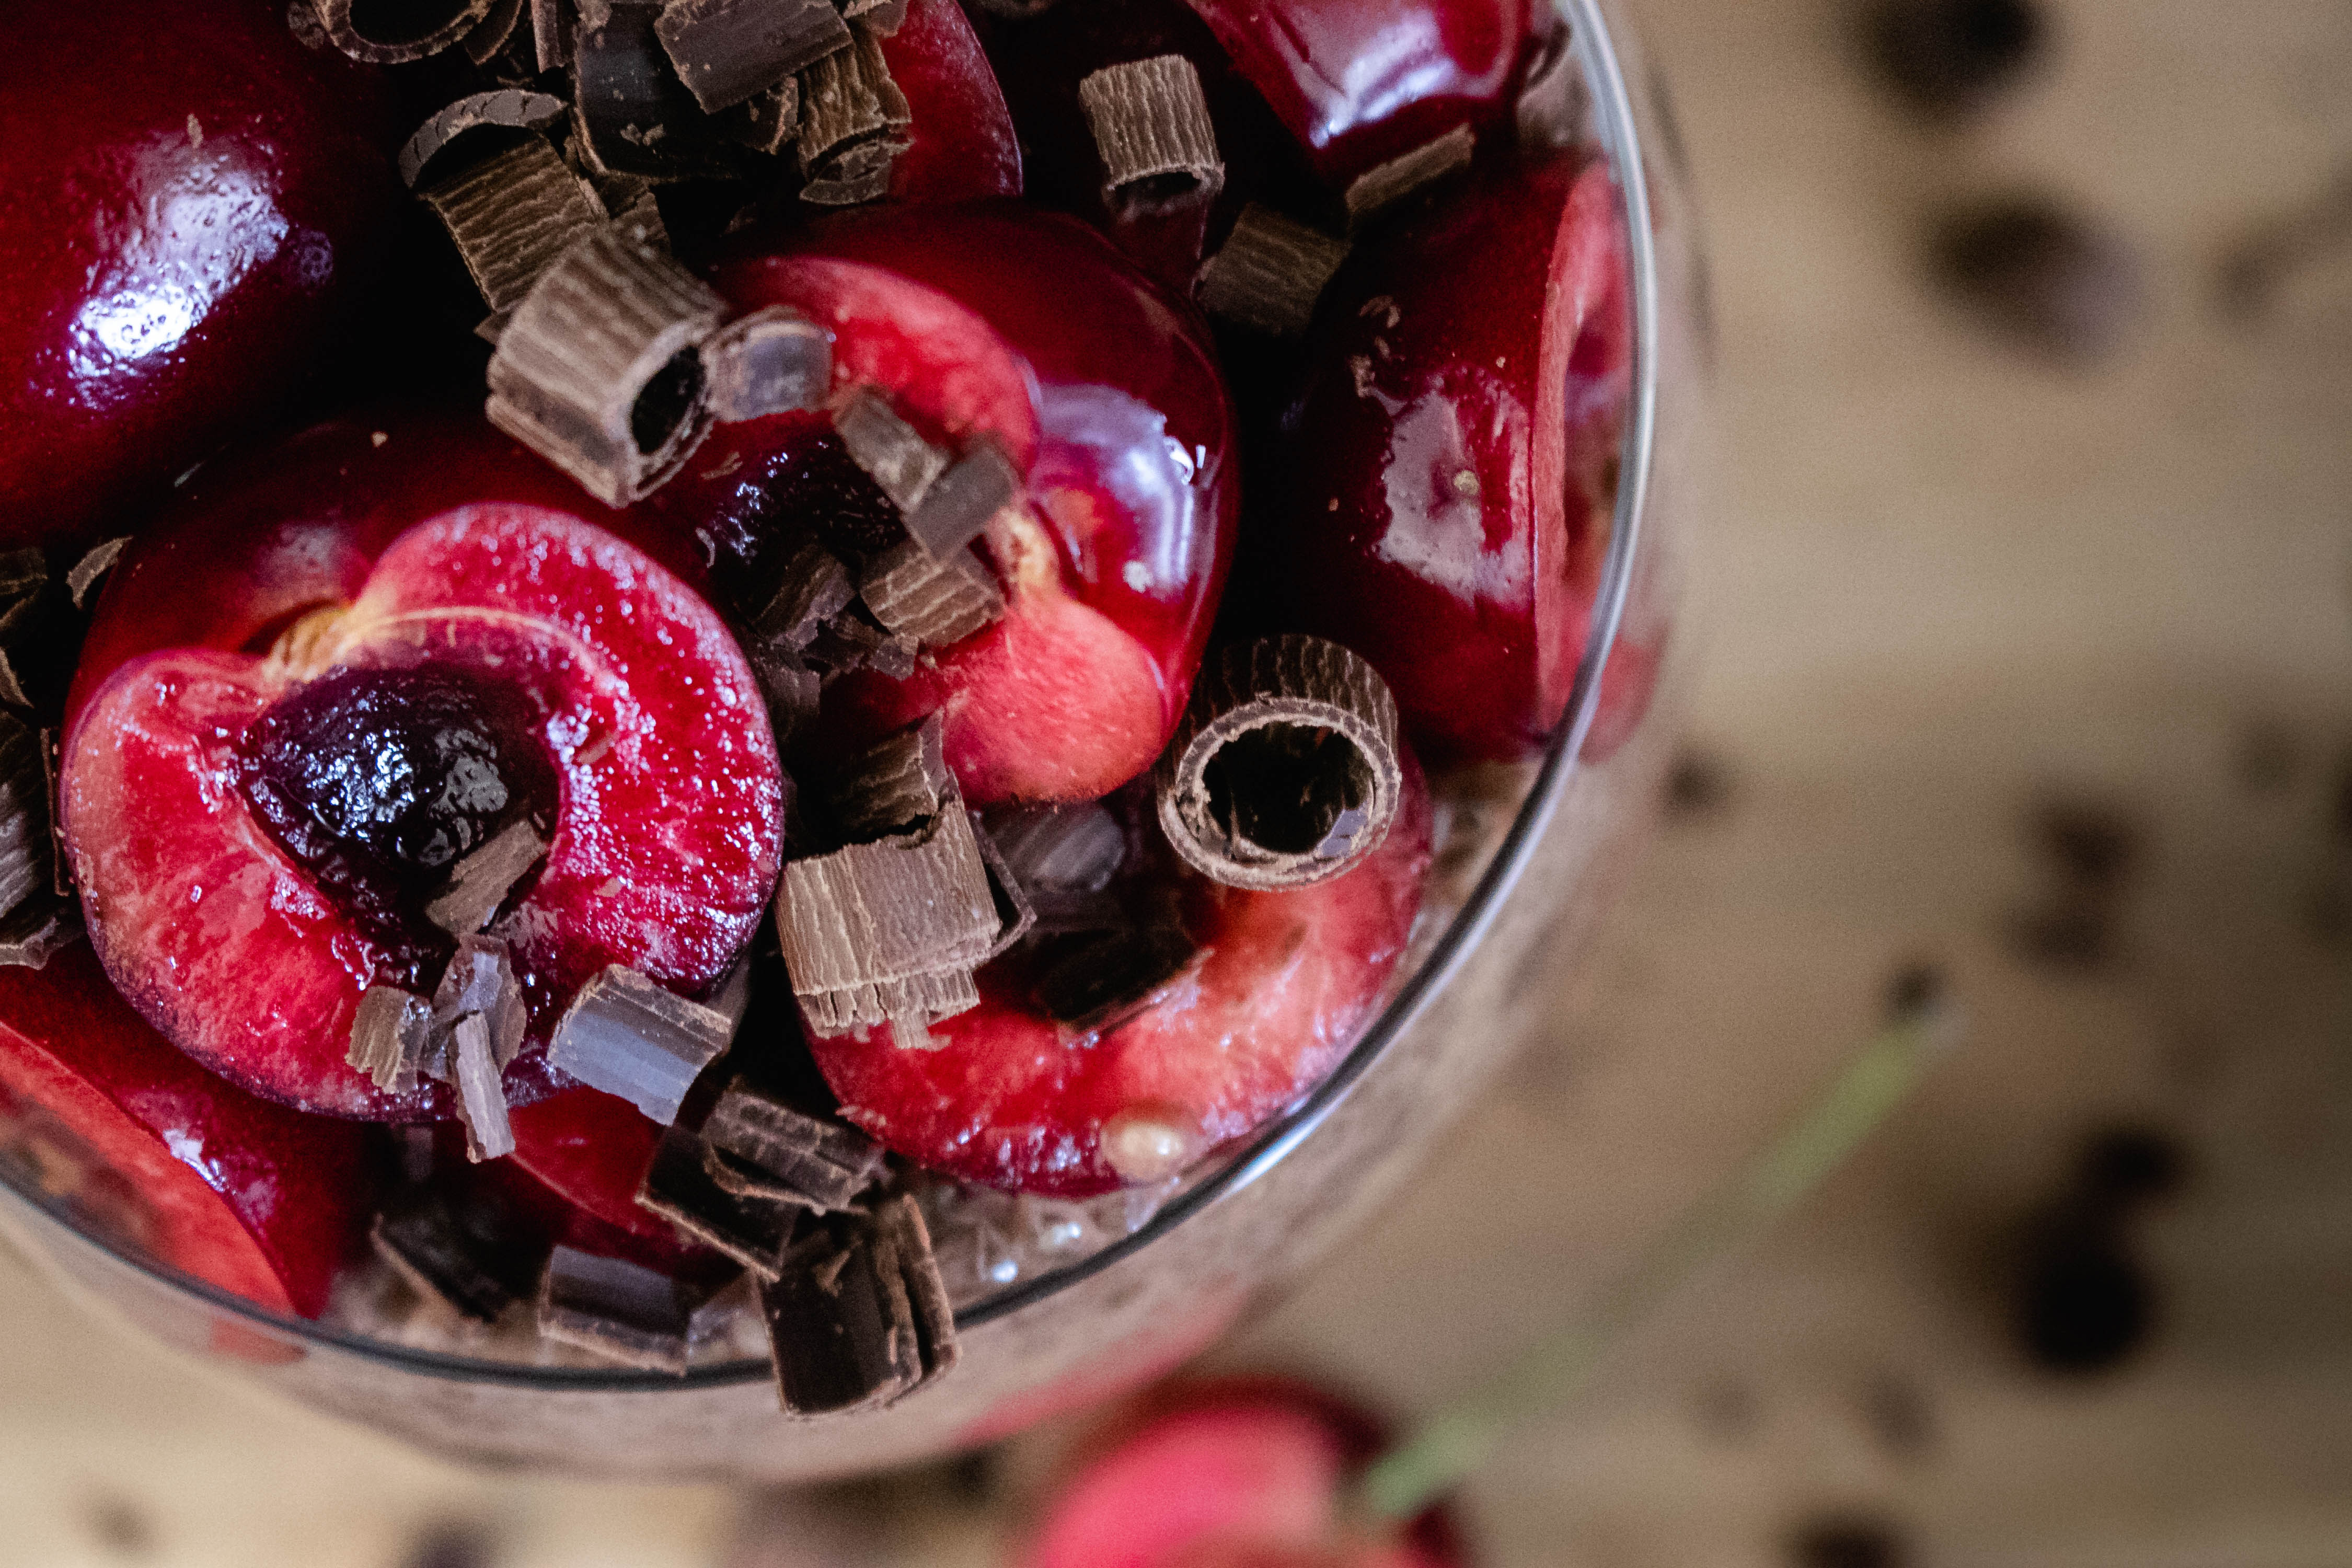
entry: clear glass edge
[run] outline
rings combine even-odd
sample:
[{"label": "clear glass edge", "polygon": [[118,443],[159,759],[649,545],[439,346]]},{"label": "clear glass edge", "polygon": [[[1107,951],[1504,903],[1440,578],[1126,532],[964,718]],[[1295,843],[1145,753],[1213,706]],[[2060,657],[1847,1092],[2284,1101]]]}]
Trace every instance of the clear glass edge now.
[{"label": "clear glass edge", "polygon": [[[1654,441],[1658,327],[1657,268],[1645,171],[1629,92],[1597,0],[1554,0],[1571,27],[1571,44],[1594,97],[1595,131],[1616,180],[1633,263],[1634,324],[1632,409],[1623,442],[1614,519],[1592,629],[1571,688],[1564,719],[1547,746],[1534,785],[1465,905],[1427,958],[1333,1072],[1293,1110],[1264,1131],[1223,1168],[1169,1203],[1139,1228],[1085,1258],[1007,1289],[956,1314],[963,1332],[1019,1312],[1118,1264],[1219,1200],[1265,1175],[1344,1103],[1355,1085],[1459,970],[1495,919],[1561,802],[1597,708],[1597,685],[1615,642],[1630,588]],[[178,1270],[136,1258],[83,1231],[47,1195],[26,1190],[0,1170],[0,1185],[72,1244],[278,1336],[444,1379],[576,1392],[626,1393],[724,1386],[765,1380],[772,1373],[765,1360],[745,1359],[689,1369],[684,1375],[623,1368],[542,1367],[471,1359],[364,1338],[274,1312]]]}]

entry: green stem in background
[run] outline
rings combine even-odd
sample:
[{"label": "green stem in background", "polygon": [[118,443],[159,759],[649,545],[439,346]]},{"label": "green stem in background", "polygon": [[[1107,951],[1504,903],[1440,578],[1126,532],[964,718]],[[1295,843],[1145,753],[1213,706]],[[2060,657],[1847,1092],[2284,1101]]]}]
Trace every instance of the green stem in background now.
[{"label": "green stem in background", "polygon": [[1480,1467],[1517,1422],[1550,1411],[1580,1390],[1608,1352],[1688,1279],[1788,1214],[1906,1099],[1950,1031],[1948,1018],[1932,1006],[1915,1011],[1889,1026],[1849,1062],[1823,1096],[1756,1157],[1680,1219],[1634,1266],[1576,1319],[1536,1345],[1496,1377],[1422,1425],[1407,1440],[1374,1462],[1359,1480],[1351,1504],[1358,1517],[1398,1521],[1412,1518]]}]

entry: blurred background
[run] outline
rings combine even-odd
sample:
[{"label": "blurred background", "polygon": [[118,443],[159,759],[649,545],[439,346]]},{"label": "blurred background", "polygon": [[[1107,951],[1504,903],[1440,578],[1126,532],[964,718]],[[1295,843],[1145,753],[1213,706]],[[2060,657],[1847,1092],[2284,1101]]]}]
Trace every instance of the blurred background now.
[{"label": "blurred background", "polygon": [[[1883,1016],[1891,988],[1939,985],[1967,1021],[1960,1049],[1806,1209],[1641,1329],[1584,1399],[1519,1434],[1468,1489],[1465,1522],[1493,1564],[2318,1565],[2352,1560],[2352,10],[2338,0],[2041,0],[2034,46],[1975,54],[1864,41],[1846,0],[1636,0],[1650,57],[1676,104],[1712,258],[1718,374],[1703,535],[1692,555],[1684,740],[1658,841],[1552,1038],[1483,1102],[1412,1197],[1213,1363],[1309,1372],[1405,1415],[1434,1406],[1561,1316],[1800,1107]],[[995,1562],[1056,1434],[958,1466],[814,1498],[580,1484],[466,1473],[228,1387],[88,1321],[11,1257],[0,1259],[0,1560],[47,1563],[476,1565]]]}]

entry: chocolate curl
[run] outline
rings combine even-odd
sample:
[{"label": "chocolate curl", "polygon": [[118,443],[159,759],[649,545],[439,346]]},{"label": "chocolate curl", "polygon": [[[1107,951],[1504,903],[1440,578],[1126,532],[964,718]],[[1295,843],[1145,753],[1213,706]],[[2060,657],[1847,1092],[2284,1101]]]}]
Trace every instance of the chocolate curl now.
[{"label": "chocolate curl", "polygon": [[488,67],[505,48],[515,34],[525,10],[524,0],[493,0],[491,6],[481,21],[465,36],[462,41],[463,51],[477,67]]},{"label": "chocolate curl", "polygon": [[569,67],[572,58],[579,17],[570,0],[529,0],[537,67],[542,74]]},{"label": "chocolate curl", "polygon": [[1203,310],[1224,320],[1279,338],[1304,335],[1322,292],[1348,254],[1349,246],[1252,202],[1245,206],[1224,246],[1202,267],[1197,293]]},{"label": "chocolate curl", "polygon": [[826,1035],[907,1017],[922,1024],[978,1005],[970,972],[987,957],[1002,927],[969,815],[958,804],[919,835],[902,835],[789,862],[777,895],[776,921],[793,988],[813,1027]]},{"label": "chocolate curl", "polygon": [[440,1047],[446,1048],[458,1024],[469,1016],[483,1018],[492,1059],[502,1070],[519,1053],[528,1028],[528,1005],[506,942],[495,937],[470,934],[460,941],[430,1004],[431,1032]]},{"label": "chocolate curl", "polygon": [[397,987],[378,984],[367,987],[353,1017],[347,1064],[369,1078],[378,1089],[394,1096],[410,1092],[416,1085],[431,1032],[431,1009],[424,999]]},{"label": "chocolate curl", "polygon": [[862,385],[848,394],[834,410],[835,428],[850,456],[903,515],[914,510],[950,464],[951,455],[929,443],[891,406],[887,399],[870,385]]},{"label": "chocolate curl", "polygon": [[1183,56],[1172,54],[1105,68],[1082,79],[1078,92],[1105,173],[1102,197],[1114,213],[1135,209],[1168,210],[1188,204],[1208,205],[1223,187],[1224,168],[1197,70]]},{"label": "chocolate curl", "polygon": [[66,581],[72,605],[76,610],[86,610],[94,586],[112,570],[125,546],[131,542],[128,535],[106,541],[87,552],[68,573]]},{"label": "chocolate curl", "polygon": [[805,1207],[723,1187],[710,1172],[711,1149],[701,1136],[673,1125],[663,1136],[635,1198],[637,1205],[664,1218],[688,1237],[723,1254],[762,1279],[777,1278]]},{"label": "chocolate curl", "polygon": [[37,898],[0,920],[0,966],[44,967],[50,957],[85,934],[79,904]]},{"label": "chocolate curl", "polygon": [[605,216],[602,205],[544,138],[533,135],[423,190],[420,195],[448,232],[482,297],[493,312],[510,311],[521,303],[540,276],[572,247],[604,225]]},{"label": "chocolate curl", "polygon": [[569,110],[563,100],[548,94],[518,89],[502,89],[459,98],[434,114],[413,133],[399,153],[398,166],[404,184],[415,189],[433,160],[469,134],[481,132],[546,132],[560,123]]},{"label": "chocolate curl", "polygon": [[881,1148],[851,1128],[807,1115],[737,1080],[719,1100],[702,1128],[706,1168],[717,1185],[740,1196],[791,1205],[819,1213],[848,1211],[858,1194],[885,1174],[886,1165]]},{"label": "chocolate curl", "polygon": [[336,48],[352,58],[371,65],[399,65],[425,58],[455,46],[473,30],[493,8],[493,0],[294,0],[295,5],[311,5],[324,35]]},{"label": "chocolate curl", "polygon": [[1469,165],[1475,147],[1475,132],[1465,124],[1434,140],[1361,174],[1350,184],[1344,197],[1351,235],[1377,216],[1427,185]]},{"label": "chocolate curl", "polygon": [[921,647],[944,647],[975,635],[1003,617],[1004,597],[987,570],[967,548],[941,559],[910,539],[888,549],[869,562],[858,587],[867,609],[884,628]]},{"label": "chocolate curl", "polygon": [[45,900],[53,893],[55,848],[51,831],[47,776],[40,735],[12,714],[0,711],[0,914],[12,912],[39,894]]},{"label": "chocolate curl", "polygon": [[654,28],[677,73],[705,112],[715,113],[740,103],[852,43],[850,28],[830,0],[669,0]]},{"label": "chocolate curl", "polygon": [[466,1132],[469,1160],[478,1163],[511,1154],[517,1147],[509,1121],[499,1065],[493,1056],[487,1018],[478,1013],[460,1018],[452,1036],[453,1078],[457,1089],[458,1116]]},{"label": "chocolate curl", "polygon": [[1385,683],[1368,663],[1343,647],[1317,638],[1289,635],[1231,647],[1202,671],[1189,706],[1157,767],[1158,817],[1170,842],[1193,868],[1222,883],[1258,890],[1300,887],[1339,875],[1372,851],[1384,839],[1399,806],[1402,779],[1395,704]]},{"label": "chocolate curl", "polygon": [[562,468],[604,503],[619,508],[642,498],[677,472],[709,425],[698,346],[714,331],[725,307],[716,293],[654,246],[608,228],[582,239],[539,277],[502,333],[488,370],[490,421]]},{"label": "chocolate curl", "polygon": [[877,37],[865,28],[856,28],[850,46],[817,62],[801,74],[799,128],[795,142],[801,173],[808,183],[802,196],[826,205],[846,205],[873,198],[887,189],[889,165],[899,147],[896,135],[912,122],[911,108],[891,76]]},{"label": "chocolate curl", "polygon": [[728,136],[751,151],[770,156],[780,156],[795,143],[800,123],[801,89],[797,78],[787,78],[783,82],[751,97],[719,117],[719,124]]},{"label": "chocolate curl", "polygon": [[789,1414],[805,1415],[887,1406],[950,1371],[960,1358],[952,1315],[919,1209],[908,1196],[887,1204],[864,1225],[846,1224],[818,1233],[793,1247],[780,1278],[762,1286],[760,1300],[769,1325],[781,1405]]},{"label": "chocolate curl", "polygon": [[1024,477],[992,439],[982,436],[923,489],[917,501],[905,511],[908,536],[936,559],[950,560],[978,538],[991,520],[1021,495]]}]

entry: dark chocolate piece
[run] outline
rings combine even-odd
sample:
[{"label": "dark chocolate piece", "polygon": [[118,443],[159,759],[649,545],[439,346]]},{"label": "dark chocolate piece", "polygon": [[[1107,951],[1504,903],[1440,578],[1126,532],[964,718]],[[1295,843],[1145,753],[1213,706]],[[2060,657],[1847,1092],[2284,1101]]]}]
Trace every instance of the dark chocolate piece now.
[{"label": "dark chocolate piece", "polygon": [[329,41],[348,57],[371,65],[402,64],[427,58],[457,45],[492,10],[492,0],[310,0]]},{"label": "dark chocolate piece", "polygon": [[1106,888],[1123,864],[1128,849],[1126,831],[1116,817],[1098,803],[1070,805],[1012,808],[991,812],[987,820],[988,832],[1013,875],[1031,889],[1095,892]]},{"label": "dark chocolate piece", "polygon": [[961,804],[955,779],[943,759],[944,721],[935,714],[881,741],[845,765],[825,800],[834,826],[843,842],[871,842],[892,835],[924,832],[943,810]]},{"label": "dark chocolate piece", "polygon": [[462,39],[462,50],[476,66],[487,67],[501,53],[514,37],[525,8],[524,0],[493,0],[493,5],[479,22]]},{"label": "dark chocolate piece", "polygon": [[492,1058],[500,1069],[510,1064],[521,1047],[528,1026],[528,1005],[506,942],[496,937],[471,933],[461,938],[430,1003],[431,1032],[447,1037],[464,1017],[482,1016]]},{"label": "dark chocolate piece", "polygon": [[950,454],[933,446],[894,410],[886,397],[871,386],[860,386],[843,400],[834,412],[834,424],[846,451],[903,514],[912,510],[949,465]]},{"label": "dark chocolate piece", "polygon": [[1475,147],[1475,133],[1469,126],[1462,125],[1435,139],[1363,173],[1351,183],[1344,197],[1351,232],[1413,193],[1469,165]]},{"label": "dark chocolate piece", "polygon": [[929,1235],[919,1205],[911,1195],[903,1194],[877,1209],[872,1223],[876,1232],[891,1245],[902,1286],[909,1299],[922,1384],[932,1383],[950,1371],[961,1360],[951,1303],[936,1262]]},{"label": "dark chocolate piece", "polygon": [[814,205],[834,207],[851,206],[879,199],[887,194],[896,157],[905,145],[894,138],[879,138],[855,144],[826,160],[818,175],[805,183],[798,194],[802,201]]},{"label": "dark chocolate piece", "polygon": [[395,986],[376,983],[364,991],[353,1017],[347,1064],[370,1079],[378,1089],[390,1094],[404,1094],[415,1088],[431,1031],[431,1009],[424,999]]},{"label": "dark chocolate piece", "polygon": [[850,29],[830,0],[669,0],[656,25],[656,33],[680,79],[705,111],[715,113],[741,102],[798,71],[852,44]]},{"label": "dark chocolate piece", "polygon": [[563,100],[548,94],[516,89],[503,89],[463,97],[436,112],[413,133],[399,153],[398,165],[404,183],[415,189],[436,158],[473,132],[508,132],[511,141],[517,133],[546,132],[559,124],[569,110]]},{"label": "dark chocolate piece", "polygon": [[50,828],[47,776],[40,734],[10,713],[0,712],[0,915],[14,910],[36,894],[52,894],[55,877],[55,849]]},{"label": "dark chocolate piece", "polygon": [[1321,293],[1348,254],[1349,246],[1253,202],[1245,206],[1224,246],[1202,268],[1197,292],[1203,310],[1225,320],[1277,337],[1297,337],[1305,333]]},{"label": "dark chocolate piece", "polygon": [[42,968],[54,953],[85,935],[79,901],[37,897],[0,920],[0,965]]},{"label": "dark chocolate piece", "polygon": [[532,134],[419,193],[448,232],[482,297],[493,312],[510,311],[520,305],[544,270],[606,219],[599,201],[542,136]]},{"label": "dark chocolate piece", "polygon": [[584,5],[573,49],[574,111],[581,150],[599,173],[637,174],[660,181],[727,174],[727,142],[676,73],[656,31],[664,7],[655,0],[651,3],[610,3],[600,19]]},{"label": "dark chocolate piece", "polygon": [[786,557],[772,594],[752,620],[751,628],[756,640],[796,652],[808,648],[821,631],[849,607],[856,592],[846,570],[831,552],[813,538],[802,538]]},{"label": "dark chocolate piece", "polygon": [[510,1127],[499,1065],[493,1055],[488,1020],[482,1014],[468,1014],[457,1021],[452,1036],[452,1077],[457,1090],[457,1115],[466,1133],[468,1159],[477,1163],[513,1153],[516,1144]]},{"label": "dark chocolate piece", "polygon": [[68,573],[66,582],[72,605],[78,610],[86,610],[93,586],[111,570],[130,540],[127,535],[106,541],[88,551]]},{"label": "dark chocolate piece", "polygon": [[490,420],[562,468],[609,506],[623,506],[642,498],[676,473],[709,429],[699,348],[725,310],[718,295],[659,248],[606,228],[584,237],[540,275],[502,333],[488,370]]},{"label": "dark chocolate piece", "polygon": [[54,603],[38,585],[7,601],[0,612],[0,701],[20,708],[34,707],[34,691],[44,675],[54,673],[58,657],[62,653]]},{"label": "dark chocolate piece", "polygon": [[771,644],[753,644],[744,650],[766,697],[772,728],[780,746],[817,716],[822,691],[823,677],[805,664],[792,650]]},{"label": "dark chocolate piece", "polygon": [[1154,926],[1120,931],[1099,938],[1075,942],[1042,969],[1032,994],[1041,1009],[1071,1030],[1081,1034],[1108,1031],[1133,1016],[1185,968],[1197,950],[1188,936],[1174,927]]},{"label": "dark chocolate piece", "polygon": [[1038,914],[1025,889],[975,815],[971,821],[977,845],[988,873],[990,892],[999,922],[999,931],[985,958],[993,960],[1027,936],[1037,923]]},{"label": "dark chocolate piece", "polygon": [[795,144],[800,122],[800,84],[795,76],[751,97],[719,117],[719,123],[726,134],[751,151],[770,156],[780,156]]},{"label": "dark chocolate piece", "polygon": [[370,1236],[376,1255],[421,1294],[440,1300],[465,1317],[485,1323],[497,1320],[509,1305],[532,1294],[542,1268],[543,1253],[505,1223],[505,1216],[471,1203],[459,1211],[439,1192],[422,1189],[394,1195],[377,1215]]},{"label": "dark chocolate piece", "polygon": [[570,0],[529,0],[537,64],[542,73],[568,68],[572,58],[578,18]]},{"label": "dark chocolate piece", "polygon": [[713,1180],[709,1167],[709,1147],[701,1136],[674,1126],[663,1135],[635,1201],[698,1242],[717,1249],[762,1279],[776,1278],[805,1206],[730,1191]]},{"label": "dark chocolate piece", "polygon": [[1352,867],[1383,841],[1397,811],[1403,784],[1394,701],[1384,681],[1366,661],[1339,645],[1306,637],[1289,636],[1232,647],[1205,667],[1181,721],[1157,766],[1158,816],[1168,840],[1192,867],[1221,883],[1255,889],[1293,888],[1335,877]]},{"label": "dark chocolate piece", "polygon": [[823,1230],[802,1240],[787,1254],[780,1278],[762,1283],[760,1300],[769,1328],[782,1408],[789,1415],[812,1415],[881,1405],[910,1390],[920,1375],[920,1353],[911,1306],[889,1241],[881,1244],[892,1256],[877,1260],[877,1237],[854,1230],[841,1237]]},{"label": "dark chocolate piece", "polygon": [[1161,210],[1213,200],[1224,184],[1224,168],[1197,70],[1184,56],[1170,54],[1098,69],[1079,82],[1079,95],[1104,171],[1102,195],[1113,211]]},{"label": "dark chocolate piece", "polygon": [[635,970],[618,964],[607,966],[583,986],[555,1026],[549,1051],[549,1064],[593,1087],[630,1101],[650,1119],[667,1125],[674,1121],[686,1095],[701,1070],[725,1050],[733,1034],[727,1017],[714,1009],[675,994]]},{"label": "dark chocolate piece", "polygon": [[909,0],[840,0],[840,13],[845,19],[856,21],[866,31],[878,37],[892,37],[903,27]]},{"label": "dark chocolate piece", "polygon": [[550,1337],[628,1364],[681,1373],[687,1370],[691,1309],[685,1288],[673,1277],[628,1261],[558,1245],[549,1259],[538,1305],[539,1329]]},{"label": "dark chocolate piece", "polygon": [[908,103],[892,78],[877,37],[863,28],[855,28],[850,45],[815,62],[801,73],[800,122],[795,142],[801,174],[812,181],[831,177],[826,164],[856,146],[905,129],[913,120]]},{"label": "dark chocolate piece", "polygon": [[519,816],[454,864],[442,891],[426,904],[425,914],[436,925],[456,936],[470,935],[488,926],[517,886],[543,858],[548,846],[528,817]]},{"label": "dark chocolate piece", "polygon": [[945,647],[979,633],[1003,616],[1004,597],[988,571],[968,548],[942,559],[910,540],[875,556],[860,577],[859,592],[868,610],[887,630],[923,647]]},{"label": "dark chocolate piece", "polygon": [[968,814],[942,811],[924,834],[898,836],[788,862],[776,899],[776,923],[795,994],[813,1026],[828,1035],[906,1016],[924,1023],[977,1004],[969,972],[987,957],[1002,927]]},{"label": "dark chocolate piece", "polygon": [[982,436],[923,490],[918,501],[907,510],[906,524],[909,536],[936,558],[948,559],[970,545],[996,514],[1021,494],[1023,476],[994,441]]},{"label": "dark chocolate piece", "polygon": [[702,1139],[712,1151],[790,1187],[781,1199],[820,1210],[846,1208],[856,1194],[883,1175],[887,1164],[881,1148],[852,1127],[805,1114],[754,1089],[740,1077],[718,1100],[702,1129]]},{"label": "dark chocolate piece", "polygon": [[703,349],[712,416],[720,423],[742,421],[784,412],[821,407],[826,399],[832,377],[831,339],[823,329],[785,307],[768,307],[729,322],[709,339]]},{"label": "dark chocolate piece", "polygon": [[301,46],[316,53],[339,53],[320,19],[315,0],[289,0],[287,16],[289,30]]}]

